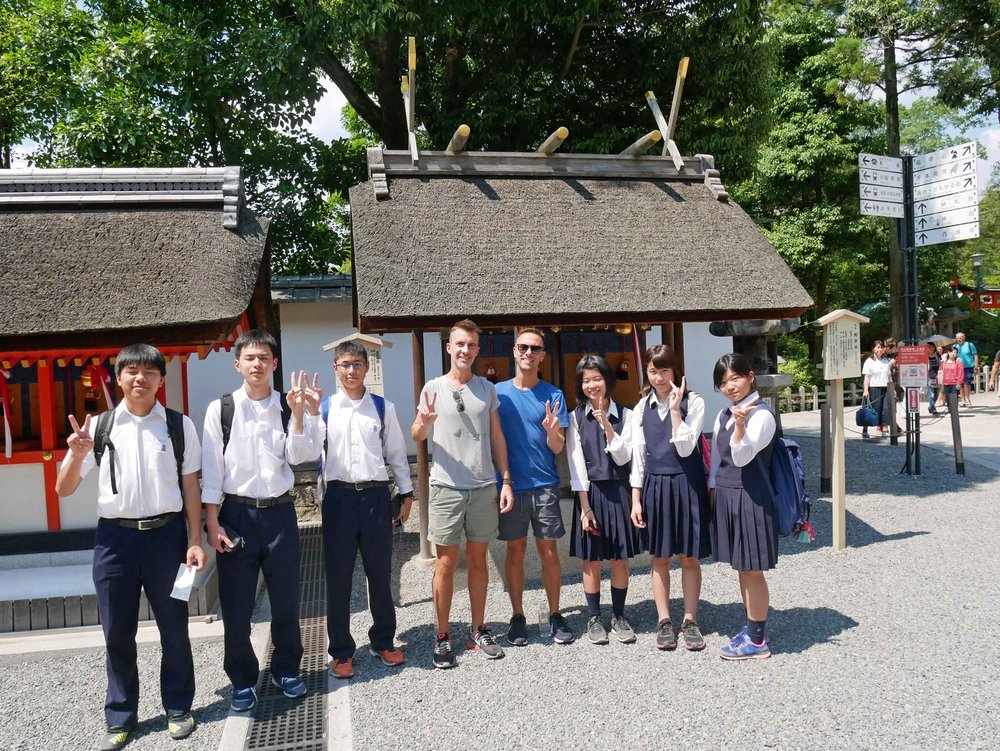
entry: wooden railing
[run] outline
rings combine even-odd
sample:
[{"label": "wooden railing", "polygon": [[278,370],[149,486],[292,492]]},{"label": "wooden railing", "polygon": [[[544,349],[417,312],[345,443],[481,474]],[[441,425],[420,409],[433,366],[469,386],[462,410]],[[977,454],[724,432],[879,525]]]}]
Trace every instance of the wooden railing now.
[{"label": "wooden railing", "polygon": [[[778,398],[779,411],[783,413],[813,410],[817,410],[828,401],[827,390],[814,386],[810,389],[800,387],[796,389],[788,388],[779,393]],[[844,400],[845,406],[857,406],[861,403],[863,392],[863,380],[859,378],[845,380],[844,389]],[[985,392],[988,387],[990,366],[982,366],[975,374],[972,385],[974,393]],[[922,401],[926,400],[926,390],[922,389]]]}]

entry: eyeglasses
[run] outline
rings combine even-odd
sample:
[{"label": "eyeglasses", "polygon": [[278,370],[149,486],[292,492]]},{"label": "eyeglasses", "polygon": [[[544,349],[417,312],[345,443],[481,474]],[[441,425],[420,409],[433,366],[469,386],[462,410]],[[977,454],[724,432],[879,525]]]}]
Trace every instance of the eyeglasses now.
[{"label": "eyeglasses", "polygon": [[456,403],[456,408],[459,413],[464,413],[465,409],[465,406],[460,392],[453,392],[453,397]]},{"label": "eyeglasses", "polygon": [[337,363],[335,367],[344,372],[348,372],[354,370],[359,371],[365,368],[366,364],[361,361],[349,362]]},{"label": "eyeglasses", "polygon": [[521,354],[524,354],[530,351],[533,354],[538,354],[544,351],[544,345],[531,345],[520,343],[516,344],[517,351]]}]

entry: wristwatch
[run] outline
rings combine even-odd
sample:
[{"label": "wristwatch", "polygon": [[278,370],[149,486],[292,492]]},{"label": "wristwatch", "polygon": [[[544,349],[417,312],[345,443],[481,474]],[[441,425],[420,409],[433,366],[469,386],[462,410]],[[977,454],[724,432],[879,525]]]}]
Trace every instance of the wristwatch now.
[{"label": "wristwatch", "polygon": [[503,478],[502,483],[504,485],[513,487],[514,485],[514,481],[510,478]]}]

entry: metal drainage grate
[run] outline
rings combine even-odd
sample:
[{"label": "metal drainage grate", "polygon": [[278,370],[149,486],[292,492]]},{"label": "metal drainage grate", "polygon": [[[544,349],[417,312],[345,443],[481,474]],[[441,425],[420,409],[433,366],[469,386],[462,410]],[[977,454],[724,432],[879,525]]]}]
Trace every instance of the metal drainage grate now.
[{"label": "metal drainage grate", "polygon": [[270,664],[273,647],[269,641],[267,653],[267,670],[264,675],[254,719],[247,740],[246,751],[322,751],[326,750],[327,718],[326,695],[326,601],[322,549],[322,534],[320,525],[300,528],[301,556],[300,581],[300,623],[304,652],[302,664],[302,676],[308,688],[308,694],[301,700],[289,700],[271,683]]}]

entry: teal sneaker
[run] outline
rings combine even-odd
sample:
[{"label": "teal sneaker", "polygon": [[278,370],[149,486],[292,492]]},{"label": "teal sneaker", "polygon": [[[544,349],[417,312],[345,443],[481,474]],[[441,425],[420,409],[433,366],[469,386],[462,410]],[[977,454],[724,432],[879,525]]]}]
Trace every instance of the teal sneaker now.
[{"label": "teal sneaker", "polygon": [[725,660],[734,661],[752,659],[766,659],[770,657],[769,640],[765,637],[764,643],[760,645],[755,644],[751,641],[746,626],[731,640],[730,644],[722,647],[719,651],[719,656]]}]

